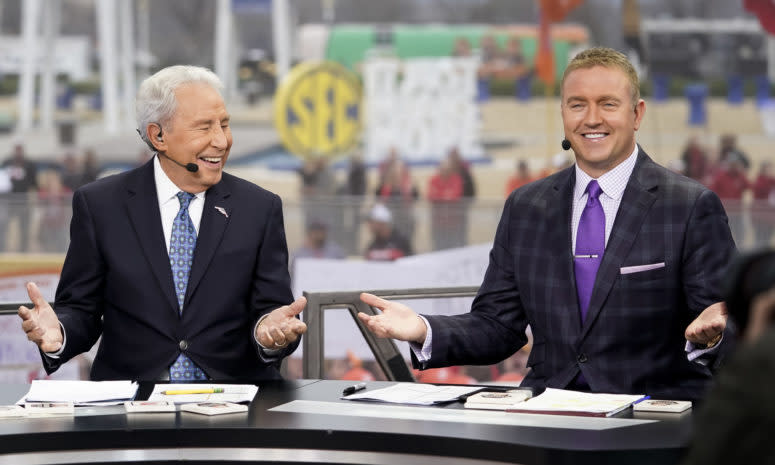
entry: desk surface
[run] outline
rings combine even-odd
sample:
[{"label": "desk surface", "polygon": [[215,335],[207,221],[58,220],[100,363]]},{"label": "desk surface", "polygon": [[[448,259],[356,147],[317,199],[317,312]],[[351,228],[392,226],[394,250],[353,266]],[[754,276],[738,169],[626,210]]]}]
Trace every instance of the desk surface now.
[{"label": "desk surface", "polygon": [[[194,463],[261,463],[361,463],[384,464],[414,463],[454,465],[514,462],[527,464],[602,463],[675,463],[680,459],[691,433],[691,414],[659,414],[628,411],[615,419],[587,418],[583,421],[606,422],[603,429],[579,427],[579,418],[494,412],[478,415],[458,403],[440,407],[396,407],[394,417],[385,413],[386,407],[340,400],[341,390],[352,382],[300,380],[260,383],[258,395],[246,413],[210,417],[185,412],[126,414],[122,407],[78,408],[75,416],[10,419],[0,419],[0,464],[113,462]],[[27,385],[0,385],[0,404],[14,403],[27,391]],[[384,387],[393,383],[373,382],[368,388]],[[148,386],[141,386],[141,396],[149,392]],[[427,415],[409,415],[405,412],[427,412]],[[477,421],[466,421],[463,417],[473,415]],[[622,419],[655,420],[635,422]],[[500,418],[491,423],[487,418]]]}]

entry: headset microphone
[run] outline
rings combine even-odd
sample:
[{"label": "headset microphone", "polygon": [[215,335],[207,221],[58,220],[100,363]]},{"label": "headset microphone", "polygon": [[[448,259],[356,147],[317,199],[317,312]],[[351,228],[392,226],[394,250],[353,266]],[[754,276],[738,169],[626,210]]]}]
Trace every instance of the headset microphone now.
[{"label": "headset microphone", "polygon": [[561,143],[562,149],[567,151],[568,150],[571,148],[571,143],[567,139],[563,139]]},{"label": "headset microphone", "polygon": [[161,155],[170,160],[174,163],[180,166],[185,168],[188,171],[192,173],[196,173],[197,172],[199,168],[197,164],[193,163],[191,163],[183,164],[175,160],[164,153],[162,152],[156,152],[160,155]]}]

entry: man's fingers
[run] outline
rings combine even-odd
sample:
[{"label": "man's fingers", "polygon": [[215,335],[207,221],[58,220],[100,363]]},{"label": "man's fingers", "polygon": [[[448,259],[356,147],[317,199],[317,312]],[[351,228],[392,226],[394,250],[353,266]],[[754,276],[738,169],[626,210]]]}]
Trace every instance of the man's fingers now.
[{"label": "man's fingers", "polygon": [[35,307],[39,309],[47,304],[46,300],[43,298],[42,294],[34,282],[27,282],[26,287],[27,291],[30,298]]},{"label": "man's fingers", "polygon": [[21,319],[25,321],[31,319],[33,315],[31,309],[30,309],[25,306],[20,306],[18,311],[17,313]]},{"label": "man's fingers", "polygon": [[294,301],[290,305],[286,306],[285,312],[286,316],[292,318],[301,313],[304,309],[306,305],[307,301],[305,297],[301,296]]},{"label": "man's fingers", "polygon": [[372,294],[366,293],[361,293],[360,296],[361,301],[373,307],[383,310],[390,304],[390,301],[381,298]]}]

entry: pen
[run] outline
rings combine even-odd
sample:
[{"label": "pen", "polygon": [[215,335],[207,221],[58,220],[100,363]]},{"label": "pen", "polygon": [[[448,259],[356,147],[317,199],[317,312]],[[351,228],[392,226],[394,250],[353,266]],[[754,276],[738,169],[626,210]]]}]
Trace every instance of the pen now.
[{"label": "pen", "polygon": [[343,391],[342,395],[349,395],[366,388],[366,384],[367,383],[363,382],[350,386],[346,387]]},{"label": "pen", "polygon": [[221,388],[211,388],[207,389],[191,389],[173,390],[169,390],[161,391],[161,394],[168,395],[175,395],[198,394],[223,393],[225,389]]},{"label": "pen", "polygon": [[642,398],[637,400],[633,402],[633,406],[634,405],[643,401],[648,400],[652,397],[649,395],[647,395],[643,397]]}]

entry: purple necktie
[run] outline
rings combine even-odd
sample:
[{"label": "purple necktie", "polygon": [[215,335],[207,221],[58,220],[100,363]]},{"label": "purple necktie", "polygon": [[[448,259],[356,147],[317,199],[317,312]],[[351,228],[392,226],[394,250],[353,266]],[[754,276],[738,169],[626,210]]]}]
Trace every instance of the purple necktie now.
[{"label": "purple necktie", "polygon": [[577,292],[582,324],[585,320],[598,269],[600,265],[605,249],[605,215],[599,197],[602,191],[597,181],[592,179],[587,186],[588,199],[581,215],[576,238],[576,248],[574,258],[574,263]]}]

